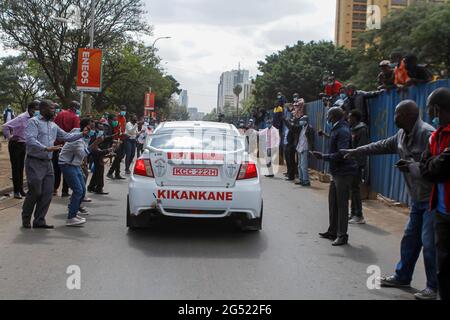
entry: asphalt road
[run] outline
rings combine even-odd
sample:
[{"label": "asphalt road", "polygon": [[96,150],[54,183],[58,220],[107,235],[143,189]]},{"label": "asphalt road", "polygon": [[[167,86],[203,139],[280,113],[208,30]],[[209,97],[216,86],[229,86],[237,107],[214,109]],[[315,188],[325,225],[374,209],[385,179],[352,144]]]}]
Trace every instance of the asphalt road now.
[{"label": "asphalt road", "polygon": [[[363,226],[350,226],[350,246],[332,248],[330,240],[319,239],[317,233],[326,230],[328,221],[326,185],[315,183],[313,189],[304,189],[277,178],[273,180],[263,179],[264,201],[264,230],[259,233],[242,233],[229,224],[220,222],[165,222],[150,230],[130,231],[125,227],[125,215],[127,182],[107,181],[108,196],[91,196],[95,201],[88,206],[92,212],[84,228],[68,228],[64,226],[67,200],[55,197],[48,215],[48,222],[57,225],[55,230],[21,230],[20,225],[20,204],[15,200],[0,201],[0,299],[411,299],[411,292],[394,289],[369,290],[366,285],[368,265],[378,265],[383,273],[391,273],[398,259],[399,243],[406,215],[371,201],[366,208],[368,224]],[[81,273],[81,290],[67,290],[67,268],[72,265],[80,266]],[[423,289],[425,280],[422,260],[419,260],[413,285],[418,289]]]}]

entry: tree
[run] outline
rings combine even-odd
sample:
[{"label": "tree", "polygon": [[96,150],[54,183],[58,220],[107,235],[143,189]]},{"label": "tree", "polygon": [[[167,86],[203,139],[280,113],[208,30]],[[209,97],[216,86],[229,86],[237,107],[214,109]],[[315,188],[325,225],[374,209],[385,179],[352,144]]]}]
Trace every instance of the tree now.
[{"label": "tree", "polygon": [[240,93],[241,95],[243,89],[241,85],[240,86],[239,84],[234,87],[233,92],[236,95],[237,99],[237,103],[236,108],[237,118],[239,118],[239,109],[240,99],[239,101]]},{"label": "tree", "polygon": [[[3,0],[0,4],[0,18],[1,38],[7,47],[23,51],[31,55],[36,62],[41,66],[59,99],[65,103],[71,102],[76,96],[74,85],[77,72],[77,61],[78,49],[89,46],[89,36],[87,32],[90,26],[90,0],[69,0],[65,1],[45,0],[29,0],[25,1]],[[131,38],[133,33],[151,34],[151,26],[143,19],[144,5],[142,0],[97,0],[95,10],[96,21],[95,26],[95,37],[94,46],[108,50],[117,46]],[[70,9],[74,6],[78,7],[81,14],[81,29],[71,30],[66,25],[56,21],[51,17],[59,17],[68,18]]]},{"label": "tree", "polygon": [[352,52],[344,48],[338,48],[331,42],[322,41],[306,43],[299,41],[295,46],[287,47],[283,50],[266,57],[265,61],[258,62],[260,72],[263,74],[256,77],[255,84],[255,94],[256,104],[268,108],[272,107],[275,103],[275,99],[277,92],[281,91],[287,96],[291,96],[298,91],[306,100],[313,100],[317,99],[319,93],[323,91],[322,80],[324,75],[333,72],[338,79],[344,81],[350,78],[354,69]]},{"label": "tree", "polygon": [[20,107],[21,111],[25,111],[28,103],[44,93],[44,86],[43,75],[39,67],[36,62],[30,59],[25,55],[18,56],[11,56],[0,59],[0,104],[12,104]]},{"label": "tree", "polygon": [[351,79],[359,87],[365,89],[374,88],[376,84],[376,77],[378,73],[378,63],[384,59],[389,59],[392,52],[399,52],[403,54],[413,53],[417,55],[421,63],[426,63],[437,74],[444,76],[450,75],[450,3],[436,4],[430,3],[424,4],[416,3],[404,9],[393,11],[383,22],[381,29],[369,31],[361,34],[359,38],[359,46],[355,53],[355,64],[358,70]]},{"label": "tree", "polygon": [[151,87],[156,96],[156,105],[159,113],[168,106],[173,93],[180,93],[179,84],[172,76],[163,74],[158,65],[160,61],[156,56],[153,48],[134,41],[129,41],[121,46],[107,52],[105,59],[104,90],[100,93],[95,95],[95,103],[98,109],[102,110],[112,105],[114,106],[125,105],[133,112],[139,114],[143,113],[144,94]]}]

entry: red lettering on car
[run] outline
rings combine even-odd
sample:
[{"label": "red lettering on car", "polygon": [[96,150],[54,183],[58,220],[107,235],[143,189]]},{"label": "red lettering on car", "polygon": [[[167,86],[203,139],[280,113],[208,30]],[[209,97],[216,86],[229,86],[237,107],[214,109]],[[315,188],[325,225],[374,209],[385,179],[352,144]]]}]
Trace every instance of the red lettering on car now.
[{"label": "red lettering on car", "polygon": [[166,199],[165,192],[167,191],[163,190],[158,190],[157,198],[160,199]]}]

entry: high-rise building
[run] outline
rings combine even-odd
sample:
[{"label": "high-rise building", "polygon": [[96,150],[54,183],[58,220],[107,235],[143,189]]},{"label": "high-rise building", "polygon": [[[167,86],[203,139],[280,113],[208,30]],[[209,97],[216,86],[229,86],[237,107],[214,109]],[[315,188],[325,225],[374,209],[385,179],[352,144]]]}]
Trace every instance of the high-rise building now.
[{"label": "high-rise building", "polygon": [[393,10],[405,8],[411,4],[420,2],[439,3],[447,2],[450,0],[337,0],[336,5],[335,39],[335,43],[339,46],[343,46],[349,49],[357,47],[358,43],[358,35],[366,30],[367,24],[367,16],[369,10],[372,14],[372,6],[378,6],[381,20],[389,14]]},{"label": "high-rise building", "polygon": [[243,89],[242,93],[239,99],[240,103],[246,99],[245,93],[246,85],[250,84],[249,75],[249,71],[247,70],[238,69],[222,73],[218,87],[218,98],[217,107],[219,112],[223,112],[225,106],[228,105],[234,107],[237,105],[237,98],[234,93],[234,89],[237,85],[241,85]]},{"label": "high-rise building", "polygon": [[187,90],[182,90],[179,97],[179,102],[180,106],[187,108],[188,106],[188,94]]}]

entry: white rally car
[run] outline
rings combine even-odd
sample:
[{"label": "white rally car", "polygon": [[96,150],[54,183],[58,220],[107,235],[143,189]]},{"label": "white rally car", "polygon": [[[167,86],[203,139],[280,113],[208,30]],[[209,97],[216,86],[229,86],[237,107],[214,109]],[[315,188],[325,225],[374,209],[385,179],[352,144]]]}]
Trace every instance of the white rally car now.
[{"label": "white rally car", "polygon": [[182,218],[205,219],[233,218],[243,231],[257,231],[262,229],[263,204],[259,173],[255,159],[251,159],[246,151],[245,139],[233,125],[222,123],[200,122],[167,122],[160,125],[146,140],[144,153],[136,162],[130,179],[127,209],[127,227],[132,228],[148,227],[153,218],[162,216]]}]

